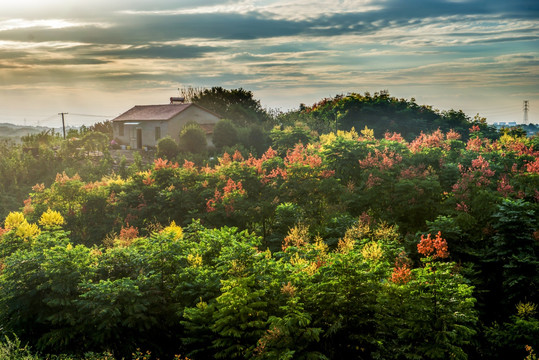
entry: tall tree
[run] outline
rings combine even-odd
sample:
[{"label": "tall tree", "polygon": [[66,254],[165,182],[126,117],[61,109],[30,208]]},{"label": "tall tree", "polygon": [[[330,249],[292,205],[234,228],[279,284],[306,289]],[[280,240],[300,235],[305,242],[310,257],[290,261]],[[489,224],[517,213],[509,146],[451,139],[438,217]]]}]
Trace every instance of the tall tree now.
[{"label": "tall tree", "polygon": [[262,107],[259,100],[254,99],[252,92],[242,88],[229,90],[221,87],[213,87],[210,89],[205,89],[197,91],[191,96],[191,101],[195,103],[219,114],[224,118],[230,119],[236,124],[241,126],[266,121],[269,117],[268,113]]}]

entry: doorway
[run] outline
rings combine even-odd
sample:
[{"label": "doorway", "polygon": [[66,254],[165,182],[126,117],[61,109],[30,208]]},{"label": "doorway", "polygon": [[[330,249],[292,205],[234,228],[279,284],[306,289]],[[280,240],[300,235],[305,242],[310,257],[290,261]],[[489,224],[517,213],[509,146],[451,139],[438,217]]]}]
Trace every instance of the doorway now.
[{"label": "doorway", "polygon": [[142,129],[138,128],[137,131],[137,136],[136,134],[137,142],[137,149],[142,149]]}]

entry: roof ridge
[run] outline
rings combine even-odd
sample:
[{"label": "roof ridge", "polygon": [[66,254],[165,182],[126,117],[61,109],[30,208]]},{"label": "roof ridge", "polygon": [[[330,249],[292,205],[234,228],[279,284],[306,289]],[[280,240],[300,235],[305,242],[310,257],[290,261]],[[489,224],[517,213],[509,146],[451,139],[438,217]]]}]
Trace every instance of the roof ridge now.
[{"label": "roof ridge", "polygon": [[181,104],[156,104],[140,105],[136,105],[133,107],[147,107],[164,106],[177,106],[188,105],[192,105],[195,103],[183,103]]}]

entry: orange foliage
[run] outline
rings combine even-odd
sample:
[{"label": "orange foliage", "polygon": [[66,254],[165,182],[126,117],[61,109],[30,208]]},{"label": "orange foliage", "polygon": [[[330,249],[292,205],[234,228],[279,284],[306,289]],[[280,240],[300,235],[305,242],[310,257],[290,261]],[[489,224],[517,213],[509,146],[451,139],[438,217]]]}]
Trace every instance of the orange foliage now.
[{"label": "orange foliage", "polygon": [[505,197],[506,197],[515,190],[513,188],[509,183],[509,181],[506,174],[503,174],[501,178],[498,183],[497,190],[500,193]]},{"label": "orange foliage", "polygon": [[375,148],[374,154],[368,153],[366,158],[359,160],[360,167],[364,169],[369,168],[379,168],[380,170],[384,170],[391,169],[395,165],[402,162],[402,156],[399,154],[392,151],[388,151],[386,148],[383,152]]},{"label": "orange foliage", "polygon": [[185,169],[191,170],[194,169],[194,162],[188,161],[186,158],[183,165],[184,170]]},{"label": "orange foliage", "polygon": [[459,140],[461,138],[461,134],[457,132],[452,129],[450,131],[446,133],[446,139],[449,140]]},{"label": "orange foliage", "polygon": [[395,266],[392,274],[391,281],[396,284],[405,284],[409,282],[411,278],[411,274],[410,261],[406,255],[406,254],[403,250],[397,257],[395,261]]},{"label": "orange foliage", "polygon": [[75,180],[80,181],[81,181],[81,177],[77,174],[70,178],[64,171],[62,174],[57,173],[55,180],[55,182],[62,185],[69,181]]},{"label": "orange foliage", "polygon": [[32,187],[32,190],[36,192],[42,192],[45,188],[45,187],[44,183],[40,183],[42,184],[37,184]]},{"label": "orange foliage", "polygon": [[410,143],[409,148],[411,152],[418,152],[426,148],[442,148],[446,150],[449,149],[448,145],[444,143],[444,136],[441,130],[439,129],[434,132],[430,134],[426,134],[421,132],[419,136]]},{"label": "orange foliage", "polygon": [[402,137],[400,133],[394,132],[392,134],[389,132],[387,132],[384,134],[385,140],[391,141],[395,141],[397,142],[404,143],[405,141],[403,137]]},{"label": "orange foliage", "polygon": [[297,143],[293,150],[288,150],[286,156],[284,160],[286,166],[288,167],[294,164],[298,164],[310,166],[311,168],[320,167],[322,163],[321,157],[315,154],[313,155],[309,154],[306,148],[302,143]]},{"label": "orange foliage", "polygon": [[537,157],[534,162],[529,162],[526,164],[526,168],[527,172],[532,173],[539,174],[539,157]]},{"label": "orange foliage", "polygon": [[138,237],[139,235],[138,228],[131,226],[128,225],[128,227],[122,227],[121,231],[120,232],[119,239],[125,241],[129,241]]},{"label": "orange foliage", "polygon": [[477,125],[473,125],[469,130],[470,133],[475,133],[480,131],[480,127]]},{"label": "orange foliage", "polygon": [[467,143],[466,150],[473,151],[480,151],[483,144],[483,142],[481,138],[477,137],[475,138],[470,138]]},{"label": "orange foliage", "polygon": [[240,150],[236,150],[232,157],[233,161],[237,161],[240,162],[244,161],[244,159],[242,155],[239,151]]},{"label": "orange foliage", "polygon": [[446,240],[441,237],[441,231],[439,231],[433,240],[430,233],[426,238],[422,234],[420,242],[417,246],[418,252],[422,255],[426,257],[432,257],[433,259],[440,258],[447,258],[449,255],[448,248]]},{"label": "orange foliage", "polygon": [[34,208],[32,204],[32,199],[30,196],[28,199],[24,200],[24,205],[23,212],[26,216],[34,211]]},{"label": "orange foliage", "polygon": [[149,171],[147,176],[146,178],[142,180],[143,184],[150,186],[151,185],[156,181],[150,177],[152,173],[153,172]]},{"label": "orange foliage", "polygon": [[221,159],[220,157],[219,159],[219,163],[224,166],[229,164],[233,161],[232,160],[230,156],[226,151]]},{"label": "orange foliage", "polygon": [[160,158],[154,160],[154,168],[156,171],[161,169],[168,168],[177,168],[180,166],[179,165],[176,161],[176,163],[169,162],[168,160]]}]

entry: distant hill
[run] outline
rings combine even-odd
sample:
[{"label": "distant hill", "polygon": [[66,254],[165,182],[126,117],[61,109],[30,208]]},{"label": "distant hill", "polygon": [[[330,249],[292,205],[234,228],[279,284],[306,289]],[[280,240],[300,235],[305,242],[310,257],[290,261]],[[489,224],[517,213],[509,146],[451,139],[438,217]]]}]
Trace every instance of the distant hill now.
[{"label": "distant hill", "polygon": [[36,134],[40,133],[44,131],[48,131],[52,130],[56,132],[60,130],[47,127],[39,126],[24,126],[7,123],[0,123],[0,141],[6,140],[18,143],[21,141],[21,137],[31,134]]}]

